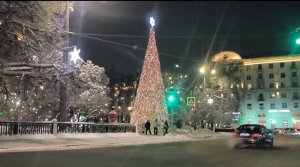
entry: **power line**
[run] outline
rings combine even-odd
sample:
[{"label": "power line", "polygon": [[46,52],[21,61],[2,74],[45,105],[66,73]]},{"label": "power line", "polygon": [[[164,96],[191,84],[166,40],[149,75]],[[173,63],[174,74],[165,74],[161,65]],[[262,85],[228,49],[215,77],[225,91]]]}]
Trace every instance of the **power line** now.
[{"label": "power line", "polygon": [[[87,38],[99,41],[108,43],[117,45],[126,47],[133,48],[132,46],[125,44],[117,42],[112,41],[99,38],[93,37],[86,35],[84,35],[81,33],[68,32],[73,35],[75,35],[81,37]],[[191,59],[182,57],[167,53],[159,52],[160,55],[164,55],[176,58],[188,60],[193,61],[198,61],[195,59]],[[145,51],[148,50],[143,48],[138,47],[135,49]]]},{"label": "power line", "polygon": [[[194,36],[188,35],[166,35],[156,36],[156,38],[264,38],[268,37],[271,38],[281,36],[285,36],[290,34],[286,33],[280,33],[278,34],[269,34],[263,35],[259,34],[249,35],[219,35],[215,37],[212,35],[192,35]],[[92,36],[107,37],[113,37],[132,38],[147,38],[150,36],[144,35],[134,35],[116,34],[104,34],[86,33],[75,33],[78,35]]]}]

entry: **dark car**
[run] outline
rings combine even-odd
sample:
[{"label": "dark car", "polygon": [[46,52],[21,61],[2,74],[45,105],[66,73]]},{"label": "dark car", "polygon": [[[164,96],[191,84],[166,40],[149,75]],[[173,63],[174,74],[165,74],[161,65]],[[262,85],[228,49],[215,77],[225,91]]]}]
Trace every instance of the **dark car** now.
[{"label": "dark car", "polygon": [[273,137],[272,132],[265,127],[266,126],[255,124],[247,124],[239,126],[234,132],[232,132],[233,139],[234,137],[235,145],[234,143],[235,148],[238,148],[243,145],[249,145],[264,146],[273,147]]}]

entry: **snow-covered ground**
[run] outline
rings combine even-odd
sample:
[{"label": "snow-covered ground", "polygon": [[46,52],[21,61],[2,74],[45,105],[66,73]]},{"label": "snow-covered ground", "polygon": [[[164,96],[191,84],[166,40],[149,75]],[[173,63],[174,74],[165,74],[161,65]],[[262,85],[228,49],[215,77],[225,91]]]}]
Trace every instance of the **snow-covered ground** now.
[{"label": "snow-covered ground", "polygon": [[153,144],[158,143],[179,142],[183,142],[197,140],[208,140],[227,137],[229,135],[225,133],[216,133],[206,130],[202,130],[192,131],[192,134],[190,134],[190,130],[184,129],[186,130],[176,130],[176,133],[170,133],[164,136],[160,135],[159,136],[149,135],[143,135],[135,133],[116,133],[94,134],[63,134],[53,135],[49,134],[43,135],[26,135],[4,136],[0,136],[0,152],[12,152],[35,151],[42,151],[59,150],[76,149],[89,148],[110,147],[134,145]]}]

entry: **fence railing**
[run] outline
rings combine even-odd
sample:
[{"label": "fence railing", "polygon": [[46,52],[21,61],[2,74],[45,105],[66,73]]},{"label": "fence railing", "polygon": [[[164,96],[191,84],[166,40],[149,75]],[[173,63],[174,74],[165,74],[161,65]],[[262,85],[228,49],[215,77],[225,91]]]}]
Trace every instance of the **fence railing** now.
[{"label": "fence railing", "polygon": [[11,121],[7,122],[0,122],[0,136],[3,135],[23,135],[46,134],[52,134],[75,133],[117,133],[136,132],[136,126],[129,124],[99,124],[84,122],[68,123],[70,122],[55,122],[57,121],[49,122],[14,122]]}]

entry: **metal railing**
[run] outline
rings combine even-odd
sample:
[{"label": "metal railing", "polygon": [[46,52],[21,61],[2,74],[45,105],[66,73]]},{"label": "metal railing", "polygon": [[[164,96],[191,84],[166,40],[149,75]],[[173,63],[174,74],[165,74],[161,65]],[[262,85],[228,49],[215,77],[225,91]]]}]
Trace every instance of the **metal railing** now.
[{"label": "metal railing", "polygon": [[50,134],[53,130],[53,125],[52,123],[36,122],[0,122],[0,135],[14,135],[18,134],[22,135],[29,134]]},{"label": "metal railing", "polygon": [[68,123],[70,122],[54,122],[56,121],[50,122],[19,122],[8,121],[4,122],[0,122],[0,136],[3,135],[26,135],[45,134],[49,134],[82,133],[117,133],[136,132],[136,126],[129,124],[99,124],[84,122]]}]

